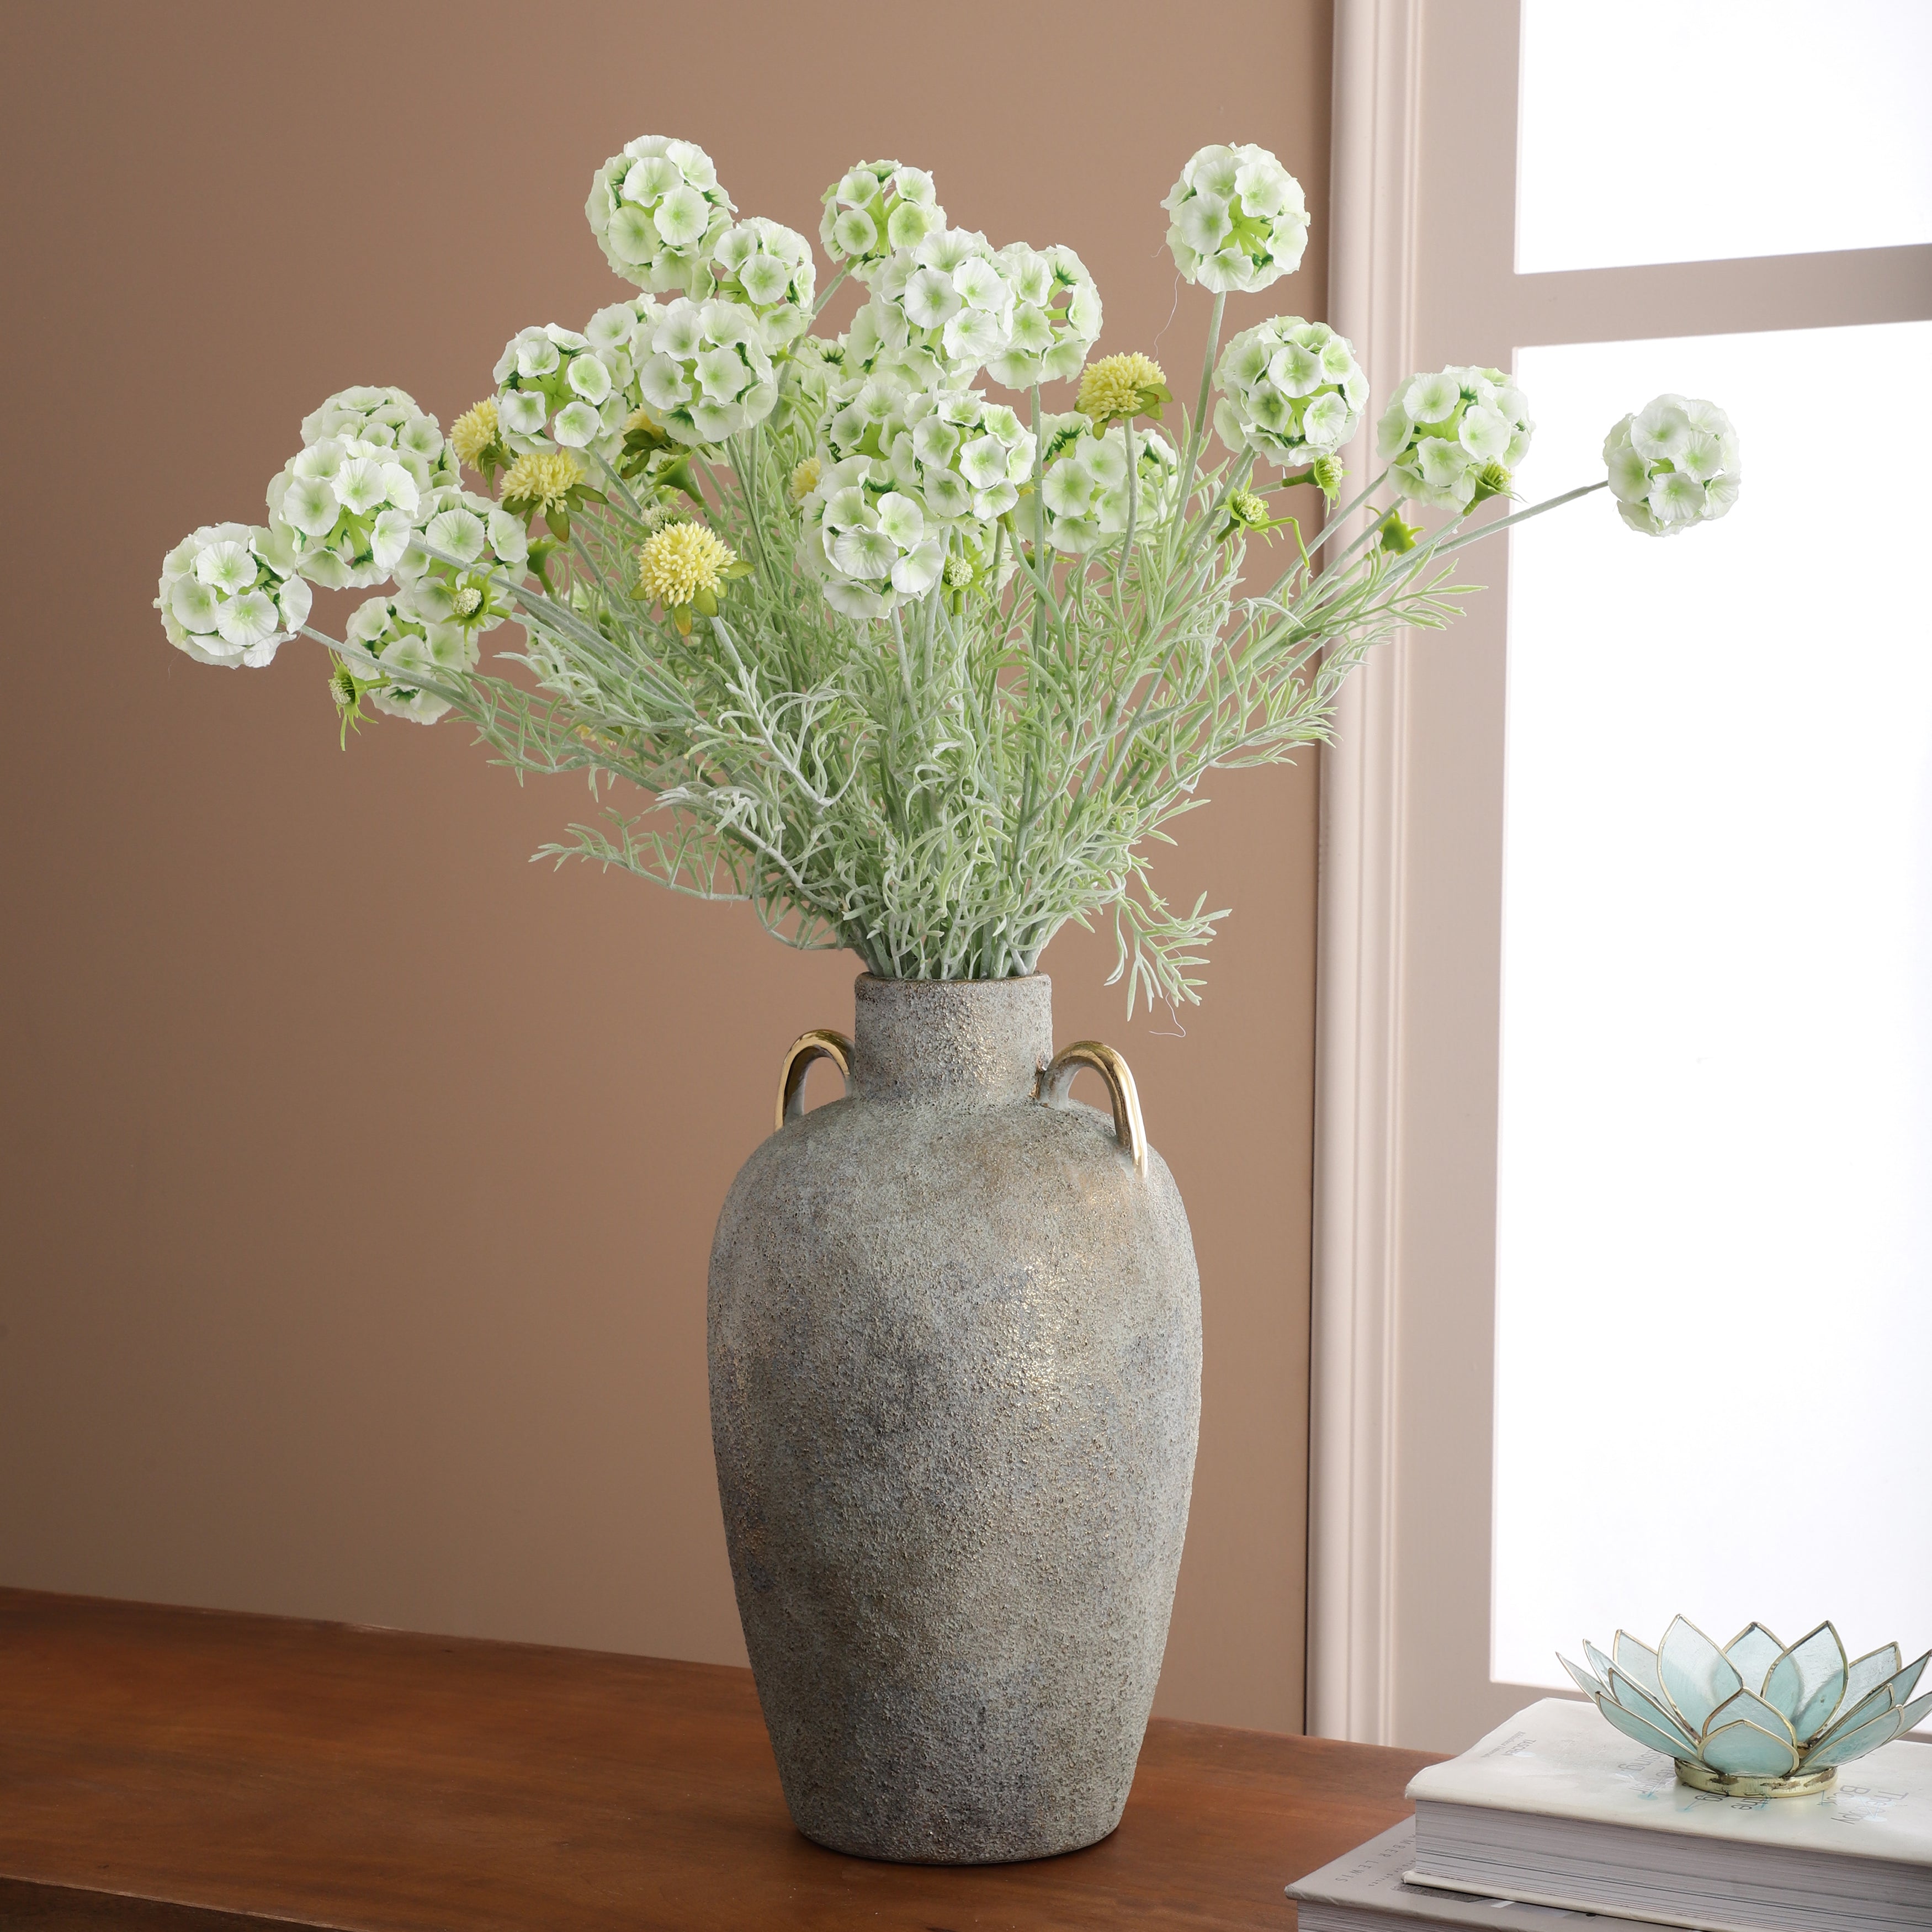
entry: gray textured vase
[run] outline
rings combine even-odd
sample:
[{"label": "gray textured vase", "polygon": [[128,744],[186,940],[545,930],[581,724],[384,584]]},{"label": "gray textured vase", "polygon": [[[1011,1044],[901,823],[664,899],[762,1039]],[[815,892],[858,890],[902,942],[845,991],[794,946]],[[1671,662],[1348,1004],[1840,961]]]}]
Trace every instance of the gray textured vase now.
[{"label": "gray textured vase", "polygon": [[[1166,1165],[1144,1144],[1130,1077],[1106,1050],[1083,1043],[1052,1066],[1050,984],[1042,976],[989,982],[860,982],[847,1097],[801,1114],[794,1096],[808,1051],[846,1060],[838,1035],[808,1035],[786,1066],[784,1124],[746,1162],[722,1209],[710,1265],[709,1353],[714,1447],[737,1605],[790,1815],[805,1834],[838,1851],[899,1861],[973,1864],[1039,1858],[1091,1844],[1114,1828],[1126,1802],[1162,1660],[1189,1507],[1199,1407],[1198,1282],[1184,1208]],[[1114,1120],[1064,1097],[1076,1064],[1087,1062],[1114,1080]]]}]

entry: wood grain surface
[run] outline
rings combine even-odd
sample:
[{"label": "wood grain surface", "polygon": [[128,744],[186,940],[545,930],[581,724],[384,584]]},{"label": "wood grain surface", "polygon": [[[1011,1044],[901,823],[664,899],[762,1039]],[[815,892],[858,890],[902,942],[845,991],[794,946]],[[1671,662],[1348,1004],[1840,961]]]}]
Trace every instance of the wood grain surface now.
[{"label": "wood grain surface", "polygon": [[602,1932],[602,1928],[876,1928],[912,1932],[1010,1928],[1292,1928],[1283,1885],[1396,1822],[1423,1754],[1160,1720],[1150,1726],[1122,1826],[1099,1846],[1040,1864],[962,1870],[885,1865],[830,1854],[799,1836],[788,1818],[748,1672],[718,1666],[0,1589],[0,1925],[52,1931],[229,1932],[266,1922],[373,1932]]}]

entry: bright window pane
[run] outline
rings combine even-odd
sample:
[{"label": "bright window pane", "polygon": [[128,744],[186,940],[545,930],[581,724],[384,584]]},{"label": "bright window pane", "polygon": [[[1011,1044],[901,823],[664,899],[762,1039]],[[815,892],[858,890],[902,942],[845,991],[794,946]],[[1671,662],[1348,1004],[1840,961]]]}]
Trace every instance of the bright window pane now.
[{"label": "bright window pane", "polygon": [[1924,0],[1522,0],[1516,268],[1529,272],[1917,244],[1932,241],[1932,9]]},{"label": "bright window pane", "polygon": [[1607,425],[1665,388],[1719,401],[1739,428],[1744,490],[1726,520],[1661,542],[1626,532],[1606,497],[1594,497],[1516,532],[1510,562],[1492,1664],[1497,1681],[1565,1687],[1551,1652],[1624,1628],[1652,1640],[1680,1610],[1722,1642],[1754,1616],[1790,1641],[1828,1615],[1853,1646],[1932,1642],[1932,636],[1922,509],[1883,484],[1901,450],[1892,399],[1916,393],[1932,363],[1932,322],[1522,350],[1517,371],[1540,426],[1520,482],[1534,497],[1598,476]]}]

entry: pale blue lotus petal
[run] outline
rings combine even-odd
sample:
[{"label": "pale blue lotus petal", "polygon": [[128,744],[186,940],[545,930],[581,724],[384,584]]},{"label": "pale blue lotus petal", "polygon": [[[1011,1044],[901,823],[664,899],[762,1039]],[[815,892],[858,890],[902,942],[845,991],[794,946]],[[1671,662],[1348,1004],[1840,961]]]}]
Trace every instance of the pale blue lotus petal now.
[{"label": "pale blue lotus petal", "polygon": [[1789,1775],[1798,1764],[1798,1754],[1785,1737],[1775,1736],[1753,1723],[1742,1721],[1725,1725],[1704,1738],[1700,1754],[1703,1763],[1726,1774],[1778,1778]]},{"label": "pale blue lotus petal", "polygon": [[1698,1732],[1716,1706],[1742,1687],[1741,1675],[1710,1639],[1682,1616],[1674,1618],[1658,1648],[1658,1660],[1663,1690],[1684,1726],[1694,1735]]},{"label": "pale blue lotus petal", "polygon": [[1622,1708],[1606,1694],[1596,1700],[1600,1713],[1608,1722],[1636,1742],[1668,1757],[1689,1759],[1695,1754],[1642,1719]]},{"label": "pale blue lotus petal", "polygon": [[1762,1695],[1789,1718],[1795,1735],[1807,1739],[1826,1729],[1840,1704],[1849,1666],[1835,1628],[1827,1621],[1790,1646],[1774,1665],[1765,1680]]},{"label": "pale blue lotus petal", "polygon": [[1896,1708],[1898,1701],[1886,1684],[1869,1694],[1856,1705],[1847,1707],[1842,1718],[1809,1740],[1810,1748],[1816,1749],[1883,1715],[1886,1712]]},{"label": "pale blue lotus petal", "polygon": [[1586,1655],[1592,1670],[1596,1672],[1602,1688],[1609,1688],[1612,1661],[1586,1639],[1583,1646]]},{"label": "pale blue lotus petal", "polygon": [[1761,1624],[1754,1621],[1724,1646],[1724,1653],[1739,1672],[1744,1689],[1761,1694],[1768,1672],[1786,1648],[1780,1640]]},{"label": "pale blue lotus petal", "polygon": [[1932,1713],[1932,1694],[1928,1694],[1903,1707],[1899,1735],[1916,1730],[1929,1713]]},{"label": "pale blue lotus petal", "polygon": [[1896,1642],[1885,1646],[1852,1662],[1848,1670],[1846,1686],[1841,1708],[1847,1711],[1853,1708],[1874,1688],[1894,1676],[1900,1670],[1903,1662]]},{"label": "pale blue lotus petal", "polygon": [[1911,1699],[1928,1662],[1932,1660],[1932,1652],[1928,1652],[1898,1672],[1887,1681],[1895,1704],[1902,1706]]},{"label": "pale blue lotus petal", "polygon": [[1708,1738],[1726,1726],[1739,1721],[1747,1721],[1790,1744],[1795,1753],[1797,1742],[1783,1714],[1748,1689],[1743,1689],[1724,1701],[1711,1715],[1704,1729]]},{"label": "pale blue lotus petal", "polygon": [[1619,1630],[1614,1640],[1612,1655],[1615,1665],[1640,1688],[1654,1700],[1663,1702],[1664,1696],[1655,1652]]},{"label": "pale blue lotus petal", "polygon": [[1674,1754],[1694,1758],[1698,1754],[1694,1736],[1682,1726],[1666,1706],[1660,1703],[1631,1684],[1620,1672],[1613,1669],[1611,1674],[1611,1690],[1616,1702],[1626,1712],[1640,1718],[1672,1741]]},{"label": "pale blue lotus petal", "polygon": [[1904,1727],[1905,1712],[1893,1708],[1856,1728],[1838,1733],[1829,1741],[1806,1754],[1802,1768],[1808,1772],[1846,1763],[1862,1757],[1889,1741]]},{"label": "pale blue lotus petal", "polygon": [[1558,1652],[1558,1660],[1582,1692],[1594,1701],[1606,1689],[1606,1686],[1566,1656]]}]

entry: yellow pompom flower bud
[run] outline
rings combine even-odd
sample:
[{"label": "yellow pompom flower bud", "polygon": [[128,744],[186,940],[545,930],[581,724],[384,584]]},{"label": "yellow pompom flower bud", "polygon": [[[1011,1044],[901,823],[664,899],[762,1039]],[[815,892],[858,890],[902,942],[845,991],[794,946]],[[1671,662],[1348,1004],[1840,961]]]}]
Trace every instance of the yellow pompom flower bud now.
[{"label": "yellow pompom flower bud", "polygon": [[1160,420],[1162,404],[1172,400],[1162,368],[1150,357],[1136,352],[1113,355],[1088,365],[1081,376],[1076,407],[1093,422],[1097,434],[1113,422],[1143,415]]},{"label": "yellow pompom flower bud", "polygon": [[805,458],[796,465],[791,474],[789,486],[791,500],[795,504],[801,504],[817,486],[822,473],[821,458],[814,455]]},{"label": "yellow pompom flower bud", "polygon": [[488,478],[493,468],[502,466],[508,458],[500,442],[498,406],[494,398],[485,398],[458,418],[450,431],[450,442],[461,464]]},{"label": "yellow pompom flower bud", "polygon": [[662,604],[682,632],[688,634],[693,609],[706,616],[715,616],[726,579],[747,573],[733,550],[708,527],[691,520],[666,524],[646,540],[639,552],[638,593],[646,602]]}]

